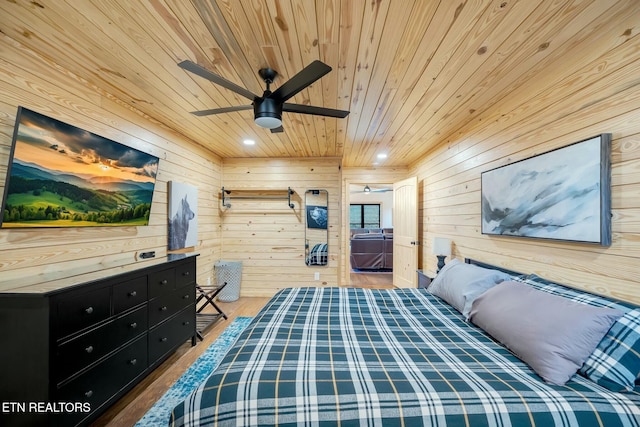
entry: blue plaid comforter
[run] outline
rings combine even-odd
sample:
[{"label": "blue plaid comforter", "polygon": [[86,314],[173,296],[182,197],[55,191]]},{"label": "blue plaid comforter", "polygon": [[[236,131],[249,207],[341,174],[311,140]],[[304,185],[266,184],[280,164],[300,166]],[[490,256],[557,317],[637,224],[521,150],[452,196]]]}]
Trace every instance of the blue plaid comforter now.
[{"label": "blue plaid comforter", "polygon": [[640,426],[640,392],[613,393],[578,375],[564,386],[547,385],[526,365],[472,324],[466,323],[458,312],[440,299],[420,289],[378,290],[343,288],[292,288],[280,291],[261,311],[233,345],[218,367],[204,383],[172,412],[170,425],[181,426],[273,425],[326,426],[515,426],[570,426],[591,427]]}]

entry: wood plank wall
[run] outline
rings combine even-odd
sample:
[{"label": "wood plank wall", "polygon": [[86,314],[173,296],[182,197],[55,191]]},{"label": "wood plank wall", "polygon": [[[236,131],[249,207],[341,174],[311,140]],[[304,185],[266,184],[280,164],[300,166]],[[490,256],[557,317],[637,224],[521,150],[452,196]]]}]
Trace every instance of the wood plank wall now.
[{"label": "wood plank wall", "polygon": [[[418,175],[421,188],[420,203],[422,239],[426,244],[422,248],[422,265],[428,269],[435,269],[436,259],[430,252],[432,238],[436,236],[450,237],[454,243],[454,256],[459,258],[470,257],[518,271],[535,274],[592,291],[640,303],[640,161],[640,64],[637,54],[640,49],[640,39],[635,28],[624,34],[595,34],[598,44],[609,46],[608,50],[591,49],[588,44],[595,42],[589,39],[572,50],[582,61],[563,56],[548,68],[548,80],[532,82],[503,100],[498,109],[486,112],[474,122],[443,139],[443,144],[411,167],[411,173]],[[576,142],[602,133],[612,133],[612,214],[613,244],[609,247],[518,238],[487,236],[481,234],[480,176],[481,172]]]},{"label": "wood plank wall", "polygon": [[[285,287],[310,286],[338,286],[339,240],[341,217],[340,159],[331,158],[277,159],[223,159],[222,186],[232,191],[231,208],[222,208],[219,200],[223,245],[222,252],[224,260],[242,261],[243,269],[240,296],[272,296],[276,291]],[[324,189],[328,191],[328,204],[329,262],[327,266],[306,266],[304,253],[305,230],[305,191],[309,189]],[[294,209],[288,208],[286,200],[233,200],[233,194],[246,195],[257,194],[272,195],[274,190],[283,190],[285,195],[289,186],[296,192],[292,197]],[[315,280],[314,272],[320,272],[320,280]]]},{"label": "wood plank wall", "polygon": [[216,202],[221,173],[221,160],[206,150],[118,101],[110,94],[101,92],[75,76],[57,67],[47,59],[22,49],[5,37],[0,42],[3,59],[0,63],[0,195],[4,192],[5,179],[17,107],[21,105],[33,110],[159,157],[160,161],[150,218],[150,225],[142,227],[77,228],[53,229],[0,229],[0,291],[15,290],[44,290],[94,279],[141,267],[155,261],[141,261],[137,255],[143,251],[155,251],[157,259],[167,254],[167,182],[173,180],[197,186],[199,191],[198,204],[198,219],[199,241],[194,251],[200,253],[198,260],[198,280],[204,282],[213,273],[209,267],[221,254],[219,218]]},{"label": "wood plank wall", "polygon": [[[357,168],[340,171],[340,159],[221,159],[118,100],[113,94],[105,93],[6,36],[0,38],[0,182],[2,192],[17,105],[23,106],[161,157],[149,227],[42,230],[0,230],[0,290],[53,286],[65,281],[80,282],[144,265],[135,258],[139,251],[155,250],[159,257],[166,252],[167,182],[173,180],[199,186],[199,201],[199,283],[213,276],[213,263],[220,258],[244,261],[243,295],[270,295],[282,286],[348,284],[348,222],[343,220],[348,210],[348,183],[392,182],[416,174],[421,182],[421,268],[434,269],[436,258],[430,254],[431,238],[439,235],[452,237],[456,257],[471,257],[600,292],[640,302],[637,274],[640,257],[640,80],[638,27],[631,26],[625,32],[589,30],[571,47],[576,57],[564,56],[548,63],[544,80],[532,79],[516,66],[511,94],[462,128],[442,137],[442,145],[405,169]],[[587,245],[482,236],[480,232],[480,172],[575,142],[602,132],[613,133],[613,243],[609,249]],[[309,188],[325,188],[329,191],[330,265],[321,269],[321,281],[312,279],[316,269],[304,266],[304,219],[301,207],[304,191]],[[240,211],[241,203],[222,215],[219,203],[219,190],[222,185],[232,189],[278,189],[290,186],[297,192],[296,209],[248,204]],[[485,91],[479,101],[490,101],[491,91]]]}]

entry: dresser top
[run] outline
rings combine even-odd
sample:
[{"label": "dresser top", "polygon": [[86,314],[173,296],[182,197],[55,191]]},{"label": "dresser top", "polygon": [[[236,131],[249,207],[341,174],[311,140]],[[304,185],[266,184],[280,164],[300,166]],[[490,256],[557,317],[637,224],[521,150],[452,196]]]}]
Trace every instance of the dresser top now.
[{"label": "dresser top", "polygon": [[13,277],[9,274],[0,273],[0,294],[31,294],[35,296],[52,293],[85,283],[107,278],[153,266],[172,263],[178,261],[197,257],[199,253],[171,254],[155,258],[134,260],[134,262],[122,265],[108,265],[107,261],[98,265],[84,266],[77,271],[57,270],[55,264],[48,266],[46,270],[33,276],[23,277]]}]

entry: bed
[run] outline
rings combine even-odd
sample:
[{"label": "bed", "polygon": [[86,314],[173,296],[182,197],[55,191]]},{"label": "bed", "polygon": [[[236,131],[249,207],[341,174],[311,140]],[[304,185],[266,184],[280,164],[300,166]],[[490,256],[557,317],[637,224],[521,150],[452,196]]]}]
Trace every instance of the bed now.
[{"label": "bed", "polygon": [[[429,289],[290,288],[279,291],[256,316],[232,347],[215,370],[198,389],[172,410],[169,424],[173,426],[256,425],[479,426],[640,426],[640,388],[637,384],[640,317],[637,306],[588,294],[545,281],[535,276],[520,276],[483,268],[490,279],[477,280],[477,274],[462,266],[456,275],[452,265],[449,272],[442,270],[431,286],[444,286],[449,292],[464,280],[477,283],[472,286],[461,285],[462,301]],[[565,384],[554,384],[518,357],[525,354],[509,342],[496,331],[491,334],[473,322],[483,323],[483,305],[490,314],[505,303],[499,299],[520,287],[543,293],[543,304],[548,308],[547,295],[587,306],[608,321],[596,327],[606,328],[577,374],[572,371]],[[481,291],[476,290],[486,280],[497,282]],[[611,349],[611,343],[627,342],[620,348]],[[499,310],[499,323],[505,323],[503,310]],[[484,328],[491,330],[491,321],[485,321]],[[498,294],[497,300],[490,300],[490,294]],[[534,345],[534,352],[545,345]]]}]

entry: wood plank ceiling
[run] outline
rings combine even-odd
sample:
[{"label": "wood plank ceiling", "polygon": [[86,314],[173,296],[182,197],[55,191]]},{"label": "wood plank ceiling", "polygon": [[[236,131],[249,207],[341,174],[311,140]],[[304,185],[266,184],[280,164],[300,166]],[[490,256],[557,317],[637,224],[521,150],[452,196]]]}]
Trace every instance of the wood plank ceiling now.
[{"label": "wood plank ceiling", "polygon": [[[438,144],[461,138],[485,117],[496,116],[502,102],[513,93],[525,93],[531,82],[544,81],[547,70],[565,61],[581,61],[577,46],[605,24],[638,11],[638,1],[586,0],[577,1],[499,0],[241,0],[80,0],[13,0],[0,4],[2,35],[75,76],[89,87],[107,94],[184,135],[222,157],[284,157],[317,156],[342,157],[344,166],[405,166],[416,160]],[[265,87],[256,70],[268,66],[280,72],[272,90],[317,58],[331,66],[333,71],[293,98],[290,102],[351,110],[347,119],[324,118],[284,112],[284,133],[274,134],[253,124],[252,110],[205,117],[193,116],[190,111],[247,104],[249,100],[179,68],[176,64],[187,58],[259,95]],[[253,148],[241,144],[246,137],[257,141]],[[387,153],[387,160],[376,159],[379,153]]]}]

